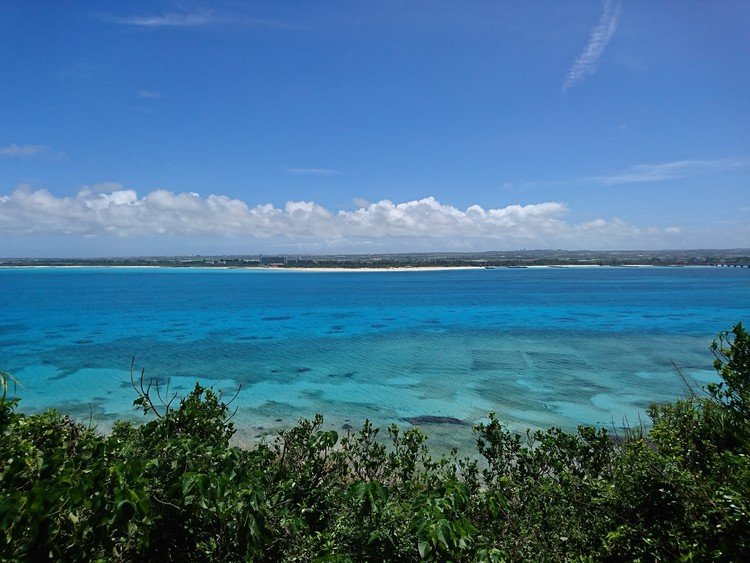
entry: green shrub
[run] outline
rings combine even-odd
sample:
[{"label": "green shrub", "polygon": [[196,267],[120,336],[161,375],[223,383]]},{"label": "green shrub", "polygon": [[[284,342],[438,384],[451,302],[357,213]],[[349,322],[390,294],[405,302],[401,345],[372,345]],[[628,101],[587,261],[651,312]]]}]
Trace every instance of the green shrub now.
[{"label": "green shrub", "polygon": [[[650,407],[651,429],[635,429],[615,440],[605,430],[581,427],[573,434],[556,429],[519,435],[507,431],[494,414],[475,428],[480,459],[457,459],[455,452],[433,460],[420,430],[390,427],[385,441],[367,420],[360,431],[341,437],[326,428],[320,415],[280,433],[271,444],[242,449],[229,444],[234,431],[228,404],[211,389],[198,385],[177,404],[157,387],[134,381],[136,405],[154,418],[140,425],[118,422],[107,437],[53,410],[28,417],[17,410],[18,401],[7,396],[12,376],[0,373],[0,560],[346,561],[665,560],[745,560],[750,552],[750,339],[740,324],[711,344],[720,383],[707,386],[705,394]],[[167,402],[153,401],[154,392]]]}]

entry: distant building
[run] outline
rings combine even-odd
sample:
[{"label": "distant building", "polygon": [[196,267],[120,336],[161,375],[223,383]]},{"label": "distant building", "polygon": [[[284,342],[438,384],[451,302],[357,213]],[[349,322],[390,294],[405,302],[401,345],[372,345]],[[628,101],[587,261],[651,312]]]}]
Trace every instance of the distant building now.
[{"label": "distant building", "polygon": [[286,266],[308,266],[316,264],[315,260],[310,259],[306,258],[298,257],[296,258],[288,258],[286,262]]},{"label": "distant building", "polygon": [[260,265],[277,266],[287,266],[287,257],[283,255],[262,255],[261,253],[260,257]]}]

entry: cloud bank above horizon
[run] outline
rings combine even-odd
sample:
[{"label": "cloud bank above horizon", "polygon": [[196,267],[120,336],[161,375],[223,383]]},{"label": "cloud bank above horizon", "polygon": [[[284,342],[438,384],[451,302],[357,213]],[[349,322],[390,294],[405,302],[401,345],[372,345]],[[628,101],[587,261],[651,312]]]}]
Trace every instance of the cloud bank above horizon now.
[{"label": "cloud bank above horizon", "polygon": [[118,184],[85,185],[74,197],[58,197],[43,189],[20,187],[8,195],[0,196],[0,235],[68,235],[89,238],[160,237],[169,236],[181,239],[201,238],[275,240],[291,247],[297,244],[304,248],[367,248],[374,243],[383,248],[391,244],[396,251],[406,244],[412,247],[455,248],[474,250],[493,248],[614,248],[643,245],[653,247],[681,232],[679,227],[638,227],[617,219],[598,219],[577,223],[563,219],[570,209],[563,203],[554,201],[487,209],[475,204],[463,209],[441,203],[433,197],[397,203],[385,199],[374,203],[356,200],[357,209],[332,211],[310,201],[289,201],[281,208],[268,203],[251,206],[241,200],[213,194],[204,197],[192,192],[176,193],[165,190],[155,190],[143,196]]}]

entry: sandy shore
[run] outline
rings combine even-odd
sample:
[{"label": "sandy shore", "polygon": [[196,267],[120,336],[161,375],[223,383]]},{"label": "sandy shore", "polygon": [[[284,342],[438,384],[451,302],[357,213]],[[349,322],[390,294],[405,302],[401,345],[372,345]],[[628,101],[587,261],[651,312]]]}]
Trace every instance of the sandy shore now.
[{"label": "sandy shore", "polygon": [[484,266],[429,266],[425,267],[415,266],[377,268],[373,267],[276,267],[250,266],[220,266],[216,265],[206,266],[147,265],[36,265],[22,265],[0,266],[0,268],[13,269],[88,269],[92,268],[111,269],[169,269],[192,270],[236,270],[266,272],[311,272],[315,273],[338,272],[390,272],[423,271],[475,270],[484,269]]},{"label": "sandy shore", "polygon": [[[92,268],[111,269],[170,269],[193,270],[236,270],[266,272],[303,272],[316,273],[377,272],[412,272],[466,270],[476,270],[487,269],[485,266],[409,266],[397,267],[393,266],[385,267],[285,267],[209,265],[199,266],[163,265],[126,265],[122,264],[112,265],[85,265],[81,264],[71,265],[30,265],[0,265],[0,269],[74,269]],[[672,266],[658,266],[650,264],[633,264],[611,265],[587,264],[562,264],[558,265],[532,265],[492,266],[488,269],[529,269],[590,268],[644,268],[667,267]],[[700,265],[693,266],[679,266],[682,267],[711,267]]]},{"label": "sandy shore", "polygon": [[308,268],[304,267],[264,268],[247,268],[250,269],[257,269],[267,271],[284,271],[325,273],[326,272],[389,272],[438,271],[461,270],[472,270],[483,269],[483,266],[460,266],[454,267],[446,266],[442,267],[438,266],[429,266],[425,267],[415,266],[407,266],[405,267],[385,267],[381,268],[367,267],[346,268],[334,267],[327,268],[325,267],[314,267]]}]

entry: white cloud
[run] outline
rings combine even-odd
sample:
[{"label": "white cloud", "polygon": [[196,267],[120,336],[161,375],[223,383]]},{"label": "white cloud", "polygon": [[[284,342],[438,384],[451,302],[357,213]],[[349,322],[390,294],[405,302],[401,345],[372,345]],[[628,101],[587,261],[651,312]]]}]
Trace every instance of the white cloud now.
[{"label": "white cloud", "polygon": [[311,167],[313,168],[286,168],[287,172],[295,174],[324,176],[337,175],[341,173],[333,169]]},{"label": "white cloud", "polygon": [[39,154],[46,151],[50,148],[42,145],[21,145],[11,144],[11,145],[0,147],[0,156],[9,157],[27,157]]},{"label": "white cloud", "polygon": [[116,17],[108,16],[104,18],[108,21],[124,25],[155,28],[162,27],[191,27],[209,24],[214,21],[212,17],[207,14],[187,13],[167,13],[154,16],[142,16]]},{"label": "white cloud", "polygon": [[123,190],[124,188],[121,183],[113,182],[102,182],[86,186],[86,189],[96,192],[103,193],[107,193],[119,191]]},{"label": "white cloud", "polygon": [[664,163],[635,165],[623,172],[607,176],[597,176],[590,179],[608,186],[621,184],[654,182],[681,178],[710,170],[719,171],[740,167],[745,164],[744,160],[729,158],[724,159],[706,160],[683,160]]},{"label": "white cloud", "polygon": [[75,197],[58,197],[45,190],[21,187],[8,195],[0,196],[0,234],[30,235],[37,234],[62,234],[92,237],[138,237],[160,235],[183,237],[232,237],[286,241],[299,247],[307,245],[334,247],[365,247],[375,242],[382,247],[392,241],[395,247],[505,248],[526,247],[531,248],[562,247],[614,248],[636,243],[639,239],[664,235],[664,230],[635,227],[617,219],[610,221],[599,219],[577,224],[562,219],[568,210],[564,203],[552,202],[487,209],[475,204],[464,210],[440,203],[432,197],[400,203],[383,200],[375,203],[361,202],[362,206],[352,211],[331,211],[313,202],[290,201],[280,208],[270,204],[251,206],[240,200],[221,195],[210,195],[204,198],[195,193],[175,193],[164,190],[155,190],[141,197],[133,190],[114,184],[83,187]]},{"label": "white cloud", "polygon": [[567,73],[563,86],[563,91],[567,90],[580,80],[587,75],[592,75],[596,70],[597,63],[616,30],[620,11],[620,4],[615,4],[609,0],[605,0],[601,16],[597,25],[592,31],[588,43],[583,51],[575,61]]},{"label": "white cloud", "polygon": [[138,91],[138,97],[142,99],[158,99],[163,96],[158,91],[142,89]]},{"label": "white cloud", "polygon": [[235,25],[290,29],[297,28],[283,22],[255,18],[241,13],[227,13],[223,14],[206,11],[200,12],[171,12],[154,15],[140,15],[120,16],[109,14],[94,15],[99,19],[109,23],[133,27],[149,29],[168,28],[194,28],[211,25]]}]

